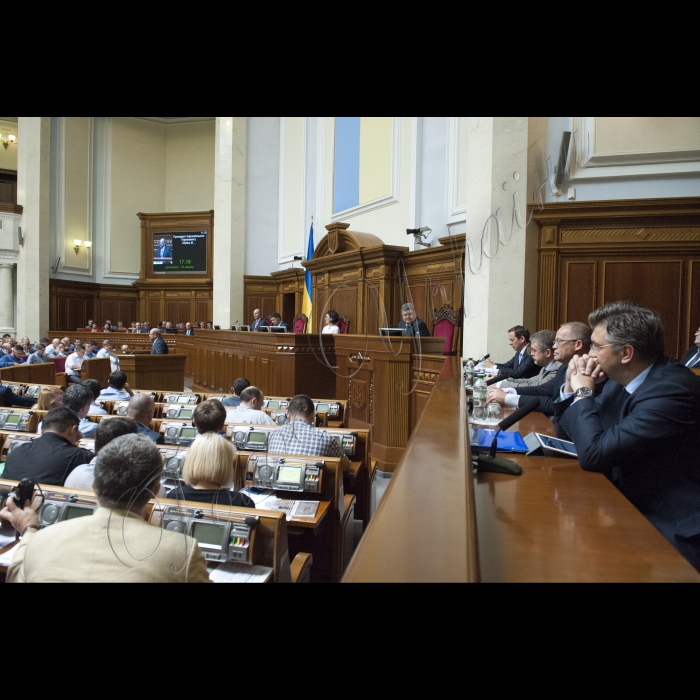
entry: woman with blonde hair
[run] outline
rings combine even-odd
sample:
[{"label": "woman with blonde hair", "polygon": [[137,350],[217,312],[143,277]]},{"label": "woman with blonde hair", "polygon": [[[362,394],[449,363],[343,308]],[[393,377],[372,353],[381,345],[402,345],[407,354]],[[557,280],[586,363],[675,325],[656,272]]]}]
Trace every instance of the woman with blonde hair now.
[{"label": "woman with blonde hair", "polygon": [[208,503],[216,505],[254,508],[255,504],[247,495],[232,491],[234,480],[234,465],[236,453],[233,444],[215,433],[204,433],[197,438],[189,450],[183,467],[182,476],[185,482],[169,492],[166,498],[175,500]]},{"label": "woman with blonde hair", "polygon": [[33,406],[33,410],[42,411],[49,411],[53,409],[62,407],[63,391],[59,386],[54,388],[43,388],[38,398],[38,402]]}]

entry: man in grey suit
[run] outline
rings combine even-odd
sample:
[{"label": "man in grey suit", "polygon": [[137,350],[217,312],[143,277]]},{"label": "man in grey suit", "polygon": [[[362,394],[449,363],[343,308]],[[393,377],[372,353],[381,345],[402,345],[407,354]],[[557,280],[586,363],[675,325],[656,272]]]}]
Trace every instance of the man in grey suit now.
[{"label": "man in grey suit", "polygon": [[529,386],[539,386],[553,379],[561,366],[560,362],[554,360],[554,351],[553,346],[556,334],[553,330],[543,330],[533,335],[530,340],[531,355],[536,365],[542,368],[535,377],[517,379],[512,377],[498,382],[498,377],[486,383],[500,389],[514,388]]},{"label": "man in grey suit", "polygon": [[159,491],[163,468],[162,455],[152,442],[140,435],[126,435],[118,438],[100,450],[95,467],[94,489],[98,499],[98,508],[92,516],[65,521],[40,530],[39,517],[27,501],[23,510],[18,509],[11,497],[0,515],[11,523],[22,536],[7,576],[9,583],[108,583],[209,583],[207,564],[196,541],[190,537],[153,527],[145,521],[146,507],[153,495]]},{"label": "man in grey suit", "polygon": [[151,330],[149,335],[150,339],[153,343],[151,351],[151,354],[169,354],[169,350],[166,342],[163,340],[162,335],[160,330],[156,328]]}]

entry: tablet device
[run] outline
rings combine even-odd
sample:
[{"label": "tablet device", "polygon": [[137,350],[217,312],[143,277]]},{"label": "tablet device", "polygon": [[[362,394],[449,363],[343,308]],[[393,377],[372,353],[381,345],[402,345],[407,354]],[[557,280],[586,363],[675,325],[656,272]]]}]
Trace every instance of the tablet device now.
[{"label": "tablet device", "polygon": [[379,328],[379,336],[398,337],[403,336],[403,330],[396,328]]},{"label": "tablet device", "polygon": [[[516,431],[507,431],[498,433],[497,451],[502,452],[517,452],[524,453],[528,452],[528,446],[523,439],[520,433]],[[472,447],[480,451],[489,450],[498,431],[487,429],[477,428],[474,429],[471,443]]]},{"label": "tablet device", "polygon": [[542,434],[533,433],[525,437],[525,441],[528,447],[528,455],[536,455],[538,454],[549,457],[558,457],[565,456],[577,458],[577,451],[574,443],[572,442],[549,436]]}]

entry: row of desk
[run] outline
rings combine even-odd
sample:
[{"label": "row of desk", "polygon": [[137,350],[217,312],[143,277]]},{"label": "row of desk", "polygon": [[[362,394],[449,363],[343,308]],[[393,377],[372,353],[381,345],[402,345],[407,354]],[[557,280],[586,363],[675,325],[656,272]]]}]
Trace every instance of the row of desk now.
[{"label": "row of desk", "polygon": [[[511,458],[523,467],[522,477],[472,471],[467,418],[467,399],[463,386],[459,360],[449,358],[394,477],[342,581],[349,582],[700,582],[700,575],[603,475],[583,471],[575,459],[515,456]],[[541,414],[532,414],[514,427],[524,435],[534,431],[554,435],[553,424]]]},{"label": "row of desk", "polygon": [[[121,368],[128,374],[131,387],[148,386],[159,389],[175,389],[174,385],[158,385],[154,372],[165,362],[182,362],[186,384],[196,393],[213,394],[227,393],[236,377],[245,377],[269,396],[291,397],[304,394],[322,399],[342,399],[347,401],[347,427],[372,429],[372,451],[380,471],[392,472],[402,457],[409,439],[422,414],[444,362],[444,338],[392,338],[358,335],[319,335],[252,333],[225,331],[198,331],[194,337],[167,335],[163,336],[170,350],[170,356],[141,356],[144,342],[150,347],[146,335],[113,333],[107,337],[118,348],[125,344],[134,355],[121,356]],[[105,337],[79,331],[51,330],[50,337],[76,337],[83,341]],[[105,368],[103,377],[93,375],[104,384],[109,369]],[[140,375],[141,364],[145,369]]]}]

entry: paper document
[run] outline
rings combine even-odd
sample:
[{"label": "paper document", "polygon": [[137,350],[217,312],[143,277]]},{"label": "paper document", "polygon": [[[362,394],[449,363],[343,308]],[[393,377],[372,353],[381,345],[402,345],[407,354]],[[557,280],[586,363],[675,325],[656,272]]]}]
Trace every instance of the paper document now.
[{"label": "paper document", "polygon": [[209,572],[211,581],[215,583],[265,583],[271,579],[273,572],[272,568],[260,566],[250,566],[235,562],[223,563],[215,569]]},{"label": "paper document", "polygon": [[269,490],[259,489],[248,487],[241,490],[240,492],[246,495],[252,499],[257,506],[258,506],[265,501],[274,495],[274,490]]},{"label": "paper document", "polygon": [[297,518],[315,518],[320,504],[316,501],[298,501],[270,498],[261,505],[261,508],[268,510],[277,510],[285,513],[287,521]]}]

